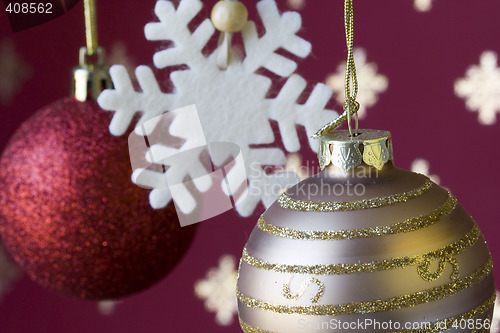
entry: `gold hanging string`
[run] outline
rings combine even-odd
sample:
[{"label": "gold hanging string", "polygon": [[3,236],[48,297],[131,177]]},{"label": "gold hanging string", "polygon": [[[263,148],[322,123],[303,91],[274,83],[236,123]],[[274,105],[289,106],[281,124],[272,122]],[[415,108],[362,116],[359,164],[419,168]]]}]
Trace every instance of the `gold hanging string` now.
[{"label": "gold hanging string", "polygon": [[[348,54],[348,58],[346,64],[345,89],[345,99],[344,110],[350,110],[354,107],[358,90],[358,86],[355,63],[354,62],[354,53],[353,49],[354,41],[354,26],[353,5],[352,0],[346,0],[344,4],[345,29]],[[347,117],[350,135],[353,136],[351,124],[351,116]],[[356,120],[356,136],[358,133],[358,120],[357,109],[354,113]],[[351,83],[352,85],[352,96],[351,93]]]},{"label": "gold hanging string", "polygon": [[102,91],[106,89],[112,89],[113,85],[109,73],[109,69],[106,65],[105,56],[105,50],[98,46],[98,39],[96,9],[96,0],[83,0],[84,4],[84,11],[86,43],[86,47],[81,47],[79,51],[79,65],[73,69],[73,77],[71,89],[71,95],[76,101],[85,102],[91,100],[96,100]]},{"label": "gold hanging string", "polygon": [[[355,64],[354,59],[354,31],[353,0],[345,0],[344,5],[344,18],[346,38],[348,53],[346,65],[345,86],[345,95],[344,112],[336,119],[322,127],[313,137],[314,138],[327,133],[339,126],[347,119],[350,136],[358,135],[358,116],[359,104],[356,100],[358,89],[358,84]],[[352,132],[351,118],[354,114],[355,118],[355,133]]]},{"label": "gold hanging string", "polygon": [[97,25],[95,0],[84,0],[84,13],[85,17],[86,37],[86,42],[88,55],[93,55],[96,51],[98,47]]}]

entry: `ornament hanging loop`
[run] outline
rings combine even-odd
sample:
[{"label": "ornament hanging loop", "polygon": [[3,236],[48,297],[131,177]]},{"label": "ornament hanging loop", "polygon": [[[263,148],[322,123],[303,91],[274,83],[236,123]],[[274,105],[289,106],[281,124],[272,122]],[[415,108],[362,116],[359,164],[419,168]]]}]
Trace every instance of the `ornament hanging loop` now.
[{"label": "ornament hanging loop", "polygon": [[[354,59],[354,25],[353,4],[353,0],[345,0],[344,5],[344,17],[346,40],[348,52],[348,56],[346,64],[345,87],[345,95],[346,101],[344,105],[344,111],[347,107],[348,111],[358,105],[358,106],[355,112],[348,112],[348,128],[351,137],[359,135],[358,116],[357,112],[359,109],[359,105],[356,101],[358,90],[358,84],[355,64]],[[354,114],[355,118],[355,132],[353,133],[351,122],[351,114]],[[352,86],[352,93],[351,90],[351,84]]]},{"label": "ornament hanging loop", "polygon": [[104,49],[98,46],[96,10],[95,0],[84,0],[84,9],[85,23],[86,41],[87,47],[80,48],[79,55],[79,65],[73,69],[73,73],[71,91],[71,96],[76,100],[82,102],[90,100],[96,100],[102,91],[113,87],[109,73],[109,69],[105,62],[105,53]]},{"label": "ornament hanging loop", "polygon": [[[359,103],[356,101],[352,99],[348,99],[344,104],[344,114],[346,115],[349,133],[350,133],[350,137],[354,137],[359,135],[358,117]],[[352,122],[352,118],[353,114],[355,117],[355,130],[353,133],[351,122]]]},{"label": "ornament hanging loop", "polygon": [[232,39],[234,33],[242,31],[248,20],[248,11],[244,4],[236,0],[226,0],[220,1],[213,7],[211,14],[211,19],[215,28],[221,32],[219,43],[217,58],[217,66],[223,70],[227,69],[232,60],[232,49],[231,45]]},{"label": "ornament hanging loop", "polygon": [[325,125],[314,134],[311,138],[317,138],[330,132],[338,127],[350,117],[354,116],[358,111],[360,106],[358,102],[351,100],[350,105],[347,100],[344,106],[344,112],[337,118]]},{"label": "ornament hanging loop", "polygon": [[71,90],[71,96],[81,102],[92,100],[96,100],[103,90],[113,88],[112,81],[109,74],[109,69],[105,62],[105,52],[103,48],[97,47],[92,58],[96,58],[96,61],[92,61],[88,58],[91,56],[89,50],[85,47],[81,47],[79,54],[79,66],[73,69],[73,80]]},{"label": "ornament hanging loop", "polygon": [[[324,126],[313,135],[312,138],[317,138],[330,132],[338,127],[347,119],[349,133],[351,138],[359,135],[359,123],[358,116],[359,104],[356,100],[358,89],[358,83],[355,63],[354,60],[354,25],[353,4],[353,0],[344,0],[344,19],[346,39],[348,54],[346,63],[345,86],[345,101],[343,109],[344,111],[338,118],[330,122]],[[353,115],[355,118],[355,129],[353,132],[351,121]]]}]

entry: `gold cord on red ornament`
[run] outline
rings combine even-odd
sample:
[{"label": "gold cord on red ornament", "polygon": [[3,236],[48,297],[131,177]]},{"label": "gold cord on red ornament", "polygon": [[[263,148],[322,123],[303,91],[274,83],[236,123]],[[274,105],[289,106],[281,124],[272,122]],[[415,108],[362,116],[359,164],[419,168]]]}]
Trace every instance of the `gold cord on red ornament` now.
[{"label": "gold cord on red ornament", "polygon": [[86,47],[81,47],[79,53],[79,65],[73,69],[73,80],[71,88],[71,96],[80,102],[84,102],[90,100],[96,100],[102,91],[113,87],[109,73],[109,69],[106,65],[105,58],[105,50],[98,46],[98,40],[96,10],[96,5],[95,0],[84,0],[85,33],[86,37]]},{"label": "gold cord on red ornament", "polygon": [[97,24],[95,0],[84,0],[84,12],[85,20],[86,38],[86,42],[88,53],[88,55],[92,55],[96,53],[98,46]]}]

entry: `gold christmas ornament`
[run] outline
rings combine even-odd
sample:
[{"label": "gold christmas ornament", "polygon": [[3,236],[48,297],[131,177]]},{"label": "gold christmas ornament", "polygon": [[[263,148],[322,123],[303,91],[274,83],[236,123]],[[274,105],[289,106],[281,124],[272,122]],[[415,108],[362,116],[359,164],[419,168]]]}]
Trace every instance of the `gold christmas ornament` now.
[{"label": "gold christmas ornament", "polygon": [[[346,77],[346,102],[342,116],[323,127],[316,135],[320,142],[318,157],[322,171],[287,190],[259,219],[244,249],[240,264],[237,288],[240,326],[244,332],[290,333],[327,331],[374,332],[442,332],[454,329],[461,332],[489,332],[495,296],[492,260],[484,238],[477,225],[452,194],[423,175],[396,168],[393,163],[392,139],[389,132],[358,129],[357,118],[353,130],[350,119],[359,109],[356,99],[357,87],[356,74],[352,53],[352,0],[346,0],[345,4],[348,63]],[[348,130],[332,130],[348,119]]]},{"label": "gold christmas ornament", "polygon": [[368,332],[377,331],[377,326],[390,327],[389,331],[406,331],[428,322],[421,332],[441,332],[460,324],[462,320],[477,319],[486,326],[492,314],[495,293],[491,258],[483,237],[477,226],[451,193],[430,181],[426,176],[393,167],[391,139],[387,132],[360,129],[357,137],[351,138],[348,130],[335,131],[334,135],[320,136],[321,143],[332,156],[336,150],[342,158],[331,160],[320,173],[287,190],[260,218],[244,250],[239,272],[238,291],[240,321],[244,332],[315,332],[319,329],[335,331],[349,329],[362,331],[362,322]]}]

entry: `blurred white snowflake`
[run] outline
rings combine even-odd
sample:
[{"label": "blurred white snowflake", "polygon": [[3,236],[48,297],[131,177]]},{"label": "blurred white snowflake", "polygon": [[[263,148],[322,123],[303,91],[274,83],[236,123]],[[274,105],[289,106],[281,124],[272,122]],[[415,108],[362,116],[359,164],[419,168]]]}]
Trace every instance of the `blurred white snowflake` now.
[{"label": "blurred white snowflake", "polygon": [[422,174],[428,176],[431,180],[437,184],[440,184],[440,177],[434,174],[430,174],[430,165],[428,161],[424,159],[415,159],[411,166],[411,170],[414,172]]},{"label": "blurred white snowflake", "polygon": [[299,180],[300,181],[301,181],[309,177],[313,174],[313,171],[307,166],[303,165],[303,161],[302,157],[299,153],[295,153],[287,156],[286,160],[286,164],[282,172],[290,172],[295,174]]},{"label": "blurred white snowflake", "polygon": [[[274,172],[279,174],[280,173],[291,173],[295,175],[299,182],[313,175],[314,173],[312,169],[307,165],[303,165],[303,159],[300,153],[289,154],[286,158],[286,165],[275,168]],[[286,191],[286,189],[283,189],[279,192],[282,193]]]},{"label": "blurred white snowflake", "polygon": [[[360,118],[365,117],[367,108],[372,106],[378,101],[378,95],[386,90],[388,86],[388,81],[387,77],[381,74],[377,74],[377,65],[373,63],[367,63],[366,50],[359,48],[354,51],[354,57],[359,85],[357,100],[361,106],[358,112]],[[334,91],[335,97],[338,103],[343,104],[345,100],[345,77],[346,63],[344,62],[338,66],[336,73],[330,74],[326,79],[326,83]]]},{"label": "blurred white snowflake", "polygon": [[17,266],[9,260],[9,259],[2,246],[0,244],[0,301],[2,296],[6,294],[11,289],[12,283],[16,280],[21,276],[21,272]]},{"label": "blurred white snowflake", "polygon": [[210,312],[216,312],[216,321],[219,325],[226,326],[231,324],[237,311],[236,285],[237,281],[236,261],[234,257],[230,255],[225,255],[220,258],[219,267],[210,269],[204,279],[196,282],[194,289],[197,297],[201,299],[205,300],[205,308]]},{"label": "blurred white snowflake", "polygon": [[490,333],[500,333],[500,293],[497,289],[496,295],[497,293],[494,308],[493,316],[492,320],[491,331]]},{"label": "blurred white snowflake", "polygon": [[496,113],[500,112],[500,69],[497,64],[497,54],[492,51],[484,51],[480,58],[480,64],[470,66],[467,70],[464,78],[460,79],[455,82],[455,93],[457,96],[465,99],[467,109],[474,111],[478,111],[479,115],[479,123],[486,125],[493,125],[496,121]]},{"label": "blurred white snowflake", "polygon": [[428,11],[432,9],[432,1],[434,0],[414,0],[414,6],[415,10],[422,12]]},{"label": "blurred white snowflake", "polygon": [[287,0],[287,3],[289,7],[295,10],[300,10],[304,8],[306,3],[306,1],[304,0]]},{"label": "blurred white snowflake", "polygon": [[116,306],[122,301],[107,300],[103,300],[105,301],[99,301],[97,305],[98,311],[103,315],[109,316],[110,315],[114,313],[116,309]]},{"label": "blurred white snowflake", "polygon": [[23,83],[27,79],[31,76],[32,68],[23,61],[21,55],[16,52],[14,43],[11,39],[5,38],[0,43],[0,104],[7,105],[12,101],[14,95],[20,91]]}]

